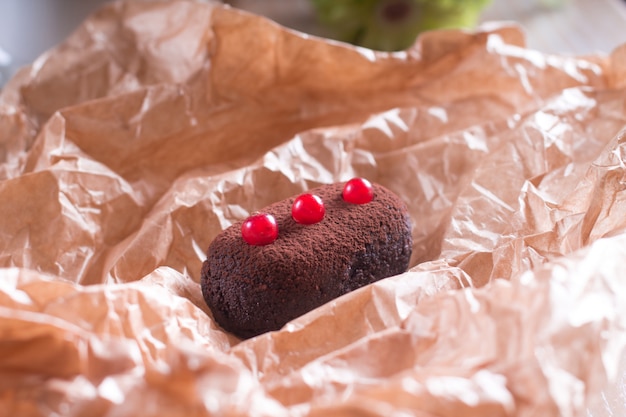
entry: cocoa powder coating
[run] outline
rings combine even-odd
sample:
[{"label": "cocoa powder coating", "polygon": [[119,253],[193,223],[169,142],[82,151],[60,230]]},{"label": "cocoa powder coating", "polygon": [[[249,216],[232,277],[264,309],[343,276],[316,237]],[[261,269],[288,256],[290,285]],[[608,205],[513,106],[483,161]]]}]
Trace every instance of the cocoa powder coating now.
[{"label": "cocoa powder coating", "polygon": [[278,239],[265,247],[246,244],[241,235],[241,222],[237,222],[218,235],[210,245],[202,268],[201,285],[203,295],[217,323],[226,330],[241,338],[247,338],[280,328],[289,321],[344,294],[383,278],[399,274],[407,270],[412,250],[411,224],[405,203],[388,189],[373,183],[374,200],[366,204],[349,204],[342,199],[343,182],[316,188],[307,192],[321,196],[327,211],[322,221],[311,225],[298,224],[291,218],[291,208],[295,197],[275,203],[260,211],[274,215],[278,225]]}]

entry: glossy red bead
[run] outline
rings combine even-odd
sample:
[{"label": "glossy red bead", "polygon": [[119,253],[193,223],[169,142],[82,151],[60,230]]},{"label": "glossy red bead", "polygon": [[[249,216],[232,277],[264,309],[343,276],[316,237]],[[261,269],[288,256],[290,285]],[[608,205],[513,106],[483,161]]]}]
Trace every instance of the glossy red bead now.
[{"label": "glossy red bead", "polygon": [[344,200],[349,203],[356,204],[365,204],[371,202],[373,198],[373,189],[371,183],[367,180],[363,178],[353,178],[346,183],[344,187],[342,195]]},{"label": "glossy red bead", "polygon": [[325,214],[325,208],[322,200],[319,196],[311,194],[302,194],[296,198],[292,206],[292,218],[298,223],[307,225],[317,223],[321,221]]},{"label": "glossy red bead", "polygon": [[270,244],[276,240],[278,236],[278,227],[274,216],[264,213],[256,214],[249,217],[244,221],[241,227],[242,238],[249,244],[259,246]]}]

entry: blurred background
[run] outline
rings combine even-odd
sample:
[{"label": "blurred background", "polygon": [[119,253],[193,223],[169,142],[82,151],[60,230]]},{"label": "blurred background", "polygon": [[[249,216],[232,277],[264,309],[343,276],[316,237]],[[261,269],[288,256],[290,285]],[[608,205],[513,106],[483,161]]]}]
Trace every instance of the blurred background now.
[{"label": "blurred background", "polygon": [[[626,42],[626,0],[449,0],[442,3],[458,3],[450,10],[417,8],[413,10],[405,5],[417,2],[435,4],[438,0],[227,0],[230,5],[268,16],[281,24],[308,33],[362,43],[375,49],[396,49],[414,38],[414,32],[398,29],[403,24],[414,27],[454,26],[455,21],[471,21],[473,17],[467,14],[472,8],[479,9],[474,23],[496,20],[518,21],[525,29],[529,47],[543,52],[580,55],[610,52],[615,47]],[[89,14],[108,0],[0,0],[0,87],[21,66],[31,63],[35,58],[67,37]],[[428,15],[428,21],[416,19],[420,13]],[[376,14],[390,20],[372,19],[371,14]],[[381,9],[382,2],[391,7]],[[453,15],[455,19],[447,19],[445,15]],[[326,24],[320,24],[320,15]]]}]

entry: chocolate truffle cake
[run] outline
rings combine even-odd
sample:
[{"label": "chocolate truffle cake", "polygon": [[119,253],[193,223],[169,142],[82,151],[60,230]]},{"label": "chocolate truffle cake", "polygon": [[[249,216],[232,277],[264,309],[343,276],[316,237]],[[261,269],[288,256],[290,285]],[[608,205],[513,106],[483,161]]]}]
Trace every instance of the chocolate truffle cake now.
[{"label": "chocolate truffle cake", "polygon": [[255,215],[226,229],[213,240],[208,249],[201,276],[202,293],[218,324],[238,337],[247,338],[280,328],[289,321],[339,296],[383,278],[399,274],[407,270],[412,249],[411,225],[406,206],[400,198],[382,186],[358,178],[345,183],[338,183],[313,189],[306,194],[274,203]]}]

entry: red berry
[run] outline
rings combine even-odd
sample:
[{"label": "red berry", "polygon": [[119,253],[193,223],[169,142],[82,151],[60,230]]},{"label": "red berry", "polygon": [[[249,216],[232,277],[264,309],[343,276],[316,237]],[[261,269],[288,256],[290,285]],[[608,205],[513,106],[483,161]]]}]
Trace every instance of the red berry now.
[{"label": "red berry", "polygon": [[250,245],[266,245],[275,241],[278,236],[278,226],[273,215],[262,213],[260,214],[256,214],[249,217],[244,221],[241,227],[242,238]]},{"label": "red berry", "polygon": [[321,221],[325,214],[325,208],[322,200],[319,196],[311,194],[302,194],[296,198],[292,206],[292,217],[297,223],[304,224],[313,224]]},{"label": "red berry", "polygon": [[373,198],[373,189],[371,183],[367,180],[363,178],[353,178],[346,183],[344,187],[342,195],[344,200],[349,203],[356,204],[362,204],[369,203]]}]

